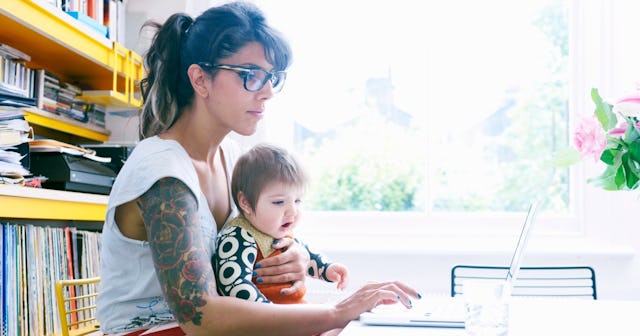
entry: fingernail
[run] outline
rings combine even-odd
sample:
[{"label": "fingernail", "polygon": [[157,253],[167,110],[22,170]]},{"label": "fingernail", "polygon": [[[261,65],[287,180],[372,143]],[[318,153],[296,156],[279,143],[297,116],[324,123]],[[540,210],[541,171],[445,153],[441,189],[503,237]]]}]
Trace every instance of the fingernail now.
[{"label": "fingernail", "polygon": [[261,268],[261,264],[259,263],[258,263],[254,265],[254,268]]},{"label": "fingernail", "polygon": [[397,295],[397,299],[400,300],[401,299],[399,295]]},{"label": "fingernail", "polygon": [[284,295],[285,293],[284,289],[283,291],[282,289],[280,292],[281,295]]},{"label": "fingernail", "polygon": [[257,272],[253,271],[252,274],[252,276],[255,276],[253,277],[257,276]]},{"label": "fingernail", "polygon": [[422,296],[419,292],[417,295],[418,299],[421,299],[422,297]]},{"label": "fingernail", "polygon": [[276,245],[280,242],[278,240],[274,240],[272,243],[272,245]]},{"label": "fingernail", "polygon": [[263,278],[257,278],[257,282],[260,283],[264,282],[263,281]]}]

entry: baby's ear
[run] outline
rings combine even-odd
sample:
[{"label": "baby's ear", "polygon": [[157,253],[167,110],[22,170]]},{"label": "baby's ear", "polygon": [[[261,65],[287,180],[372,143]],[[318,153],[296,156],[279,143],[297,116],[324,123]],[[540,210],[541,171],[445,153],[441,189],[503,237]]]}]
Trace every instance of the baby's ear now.
[{"label": "baby's ear", "polygon": [[245,195],[242,191],[239,191],[237,197],[238,199],[241,212],[246,215],[251,214],[252,210],[252,208],[249,201]]}]

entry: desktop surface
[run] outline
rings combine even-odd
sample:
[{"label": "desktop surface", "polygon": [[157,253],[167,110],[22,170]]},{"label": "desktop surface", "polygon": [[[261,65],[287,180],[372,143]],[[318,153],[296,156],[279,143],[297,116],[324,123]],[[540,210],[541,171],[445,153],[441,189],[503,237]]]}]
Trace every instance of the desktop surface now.
[{"label": "desktop surface", "polygon": [[[563,335],[640,335],[640,300],[595,300],[561,299],[515,298],[511,301],[510,308],[509,336],[534,336],[543,335],[548,336]],[[465,330],[457,328],[373,326],[365,325],[356,320],[351,322],[342,332],[340,336],[363,336],[392,335],[396,336],[465,335]]]}]

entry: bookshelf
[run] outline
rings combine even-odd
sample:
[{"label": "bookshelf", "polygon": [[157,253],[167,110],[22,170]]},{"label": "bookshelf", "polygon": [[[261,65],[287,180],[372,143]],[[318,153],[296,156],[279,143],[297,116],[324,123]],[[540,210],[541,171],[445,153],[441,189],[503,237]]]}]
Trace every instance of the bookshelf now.
[{"label": "bookshelf", "polygon": [[[100,104],[114,110],[139,108],[142,104],[137,87],[143,75],[143,61],[139,55],[81,23],[60,9],[42,0],[12,0],[0,2],[0,43],[9,44],[32,57],[27,64],[30,68],[47,70],[59,77],[61,81],[68,82],[83,88],[83,93],[79,98],[87,102]],[[23,113],[37,135],[71,143],[100,143],[108,140],[110,132],[106,129],[35,108],[24,108]],[[58,206],[53,199],[41,200],[47,210],[56,212],[53,216],[59,219],[78,219],[74,206]],[[9,196],[0,191],[3,204],[14,204],[16,208],[27,208],[39,201],[38,196],[13,195]],[[31,212],[18,210],[3,205],[0,209],[0,218],[41,218],[37,212],[28,217]],[[94,213],[92,220],[98,217],[102,220],[106,206],[97,206],[99,216]],[[33,195],[41,195],[37,190]],[[62,197],[63,193],[53,194]],[[74,202],[64,201],[69,205]]]},{"label": "bookshelf", "polygon": [[8,44],[31,56],[31,61],[26,64],[32,68],[43,68],[59,76],[63,81],[80,85],[84,90],[83,98],[90,102],[98,102],[111,108],[122,109],[135,109],[143,105],[139,96],[138,84],[143,75],[143,62],[141,57],[134,52],[86,27],[78,22],[74,18],[48,3],[36,0],[12,0],[0,2],[0,42]]},{"label": "bookshelf", "polygon": [[[0,292],[0,329],[8,334],[59,335],[60,329],[53,287],[56,280],[63,279],[98,276],[99,262],[99,237],[108,202],[108,195],[24,187],[0,184],[0,268],[2,284],[8,290]],[[31,59],[25,64],[32,69],[44,69],[58,77],[60,81],[75,85],[82,89],[81,100],[106,106],[110,110],[134,110],[141,107],[138,85],[143,75],[143,61],[139,55],[100,34],[44,0],[0,0],[0,43],[7,44],[29,55]],[[70,143],[101,143],[109,140],[110,130],[37,108],[23,108],[23,114],[36,135]]]},{"label": "bookshelf", "polygon": [[[10,45],[31,56],[31,60],[26,64],[31,68],[41,68],[56,74],[62,80],[85,88],[82,97],[89,102],[95,102],[113,109],[135,109],[141,106],[136,88],[143,74],[142,60],[140,56],[82,24],[61,10],[41,0],[12,0],[0,2],[0,42]],[[101,195],[88,195],[98,197],[99,202],[84,202],[85,199],[95,199],[86,195],[70,201],[67,193],[60,191],[24,189],[23,193],[7,192],[7,188],[0,185],[0,219],[43,219],[103,221],[106,203]],[[110,132],[106,129],[35,108],[24,108],[25,117],[37,135],[72,143],[100,143],[108,140]]]},{"label": "bookshelf", "polygon": [[[62,116],[42,110],[32,108],[28,108],[23,110],[25,118],[34,129],[35,133],[66,142],[84,142],[81,140],[87,140],[91,142],[104,142],[108,140],[110,132],[108,130],[95,126],[77,121],[67,117]],[[79,141],[73,141],[74,139]]]},{"label": "bookshelf", "polygon": [[13,219],[60,220],[71,221],[94,221],[99,222],[103,221],[109,196],[47,189],[31,188],[26,188],[18,186],[4,185],[0,185],[0,202],[3,206],[0,214],[0,218]]}]

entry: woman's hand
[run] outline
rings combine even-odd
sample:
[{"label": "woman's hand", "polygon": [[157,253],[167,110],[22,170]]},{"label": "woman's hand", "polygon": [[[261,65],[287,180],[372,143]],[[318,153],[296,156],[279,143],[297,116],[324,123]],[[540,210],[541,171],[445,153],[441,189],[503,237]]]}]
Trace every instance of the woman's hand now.
[{"label": "woman's hand", "polygon": [[291,238],[282,238],[274,241],[274,248],[280,249],[287,248],[284,252],[278,255],[263,259],[254,268],[258,282],[269,283],[282,283],[291,282],[292,286],[282,291],[283,294],[288,295],[296,292],[302,288],[308,270],[310,258],[306,249],[297,243]]},{"label": "woman's hand", "polygon": [[420,299],[421,295],[416,291],[407,285],[400,282],[395,281],[393,282],[369,283],[362,287],[351,295],[336,305],[336,315],[345,318],[345,325],[351,320],[357,319],[361,313],[368,311],[381,304],[393,304],[399,302],[408,308],[412,307],[412,299]]}]

